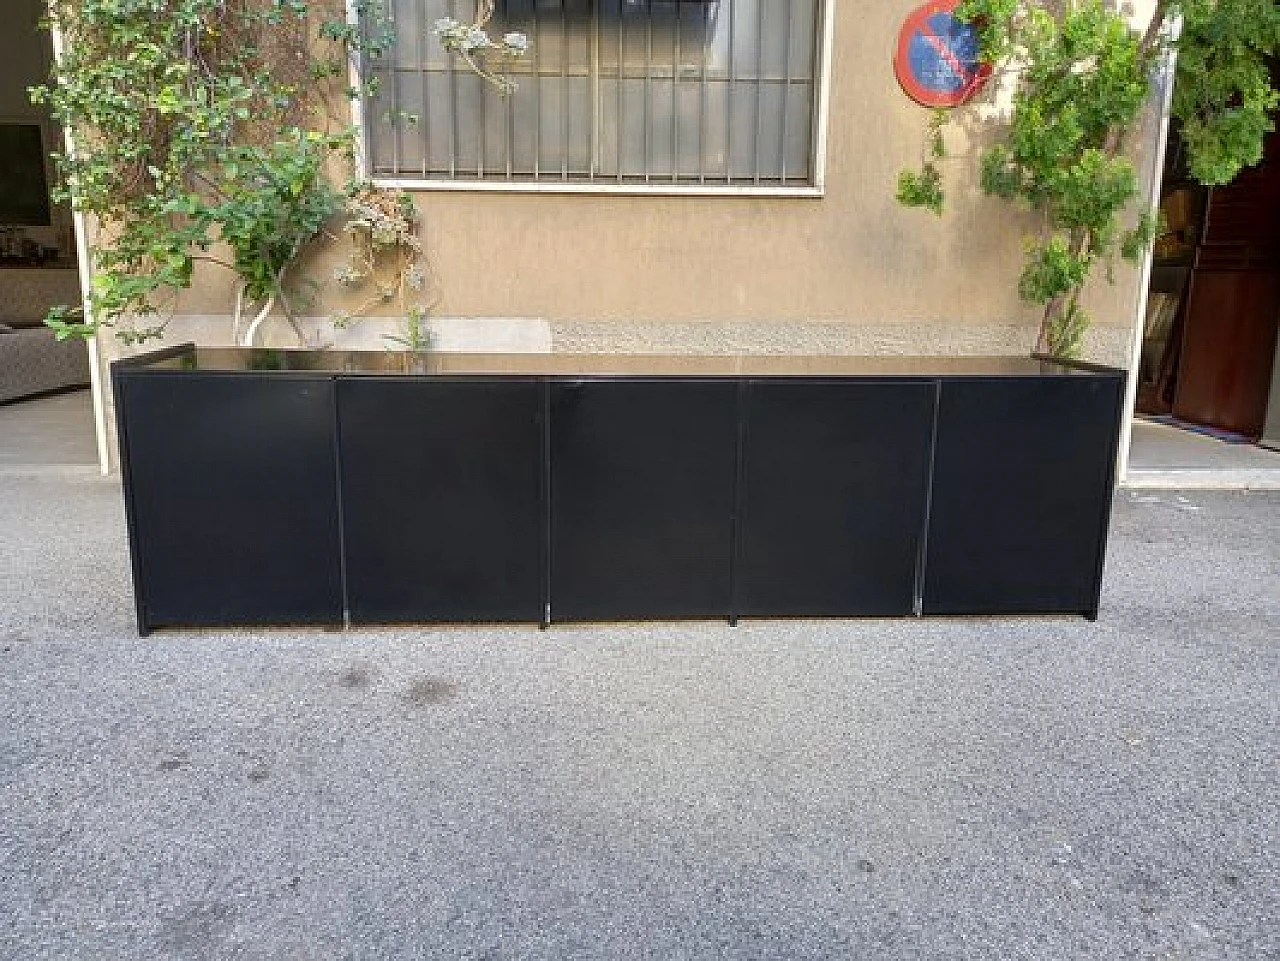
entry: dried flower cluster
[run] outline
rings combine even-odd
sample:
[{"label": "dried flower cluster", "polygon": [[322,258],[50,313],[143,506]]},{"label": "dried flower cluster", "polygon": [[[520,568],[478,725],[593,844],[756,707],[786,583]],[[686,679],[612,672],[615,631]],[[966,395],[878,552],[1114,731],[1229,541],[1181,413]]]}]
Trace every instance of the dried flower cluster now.
[{"label": "dried flower cluster", "polygon": [[468,24],[452,18],[442,18],[435,22],[433,31],[445,49],[459,57],[474,73],[493,85],[505,96],[515,91],[517,85],[502,72],[503,63],[521,58],[529,51],[529,41],[525,34],[518,32],[507,32],[498,41],[492,37],[487,28],[494,12],[494,0],[483,0],[478,7],[475,20]]},{"label": "dried flower cluster", "polygon": [[414,350],[426,347],[422,321],[431,305],[423,300],[428,294],[424,247],[418,234],[419,214],[411,197],[403,191],[362,184],[352,188],[347,201],[347,219],[343,227],[351,245],[351,252],[346,262],[335,270],[334,278],[341,286],[354,290],[368,285],[373,289],[369,298],[353,310],[339,312],[331,318],[336,327],[346,327],[355,319],[381,305],[393,305],[406,319],[406,336],[389,338]]}]

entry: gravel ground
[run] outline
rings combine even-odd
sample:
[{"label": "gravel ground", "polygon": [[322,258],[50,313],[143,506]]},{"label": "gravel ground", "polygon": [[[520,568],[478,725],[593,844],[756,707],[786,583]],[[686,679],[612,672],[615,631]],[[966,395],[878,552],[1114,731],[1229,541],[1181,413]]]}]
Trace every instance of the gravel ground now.
[{"label": "gravel ground", "polygon": [[1280,494],[1119,494],[1101,619],[1050,618],[670,624],[585,627],[319,632],[165,632],[143,641],[134,636],[120,495],[113,482],[79,476],[0,477],[0,957],[7,959],[473,959],[704,958],[1280,959],[1280,861],[1277,850],[1280,726]]}]

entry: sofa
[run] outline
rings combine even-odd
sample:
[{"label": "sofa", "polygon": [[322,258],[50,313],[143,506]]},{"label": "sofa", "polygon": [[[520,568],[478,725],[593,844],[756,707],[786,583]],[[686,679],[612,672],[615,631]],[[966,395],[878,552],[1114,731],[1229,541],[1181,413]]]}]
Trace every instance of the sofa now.
[{"label": "sofa", "polygon": [[76,303],[80,299],[76,270],[42,269],[0,269],[0,404],[38,394],[74,387],[86,386],[91,382],[87,347],[79,338],[59,342],[52,331],[42,323],[48,308],[57,304]]}]

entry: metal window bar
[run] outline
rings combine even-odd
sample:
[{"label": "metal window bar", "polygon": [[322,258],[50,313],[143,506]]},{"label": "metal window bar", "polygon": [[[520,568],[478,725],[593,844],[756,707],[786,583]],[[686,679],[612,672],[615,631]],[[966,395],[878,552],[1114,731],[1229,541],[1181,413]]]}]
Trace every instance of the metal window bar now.
[{"label": "metal window bar", "polygon": [[644,182],[649,183],[651,171],[652,137],[651,133],[652,121],[652,88],[653,20],[652,0],[646,0],[646,26],[644,88]]},{"label": "metal window bar", "polygon": [[761,151],[763,131],[764,56],[766,19],[765,18],[765,0],[757,0],[757,11],[755,91],[755,132],[753,146],[753,182],[758,185],[761,181]]},{"label": "metal window bar", "polygon": [[674,5],[673,26],[673,60],[671,88],[671,132],[672,140],[671,163],[671,179],[673,183],[679,182],[679,163],[680,159],[679,144],[679,101],[681,58],[681,30],[682,18],[681,3],[677,0]]},{"label": "metal window bar", "polygon": [[708,31],[704,16],[703,39],[701,53],[699,94],[698,141],[698,180],[700,184],[706,182],[706,135],[707,111],[708,58],[714,31]]},{"label": "metal window bar", "polygon": [[590,92],[589,102],[586,107],[589,134],[588,179],[595,180],[600,167],[601,147],[600,139],[601,117],[601,36],[599,12],[593,2],[592,9],[589,44],[590,48],[588,88]]},{"label": "metal window bar", "polygon": [[[432,11],[458,18],[459,0],[399,0],[387,6],[389,22],[421,21],[422,33],[406,52],[403,42],[381,69],[389,84],[381,100],[391,106],[390,126],[368,119],[372,168],[380,174],[539,181],[556,169],[561,181],[640,183],[794,184],[811,176],[812,156],[801,162],[797,134],[812,133],[821,53],[820,24],[814,22],[810,55],[796,48],[797,16],[820,18],[822,5],[779,0],[717,0],[640,0],[628,15],[626,0],[583,0],[570,11],[568,1],[559,3],[559,63],[547,64],[546,51],[558,39],[534,0],[527,25],[534,47],[532,62],[519,80],[535,87],[526,98],[493,104],[488,86],[463,73],[478,86],[479,106],[469,117],[462,101],[460,72],[455,59],[430,50]],[[694,17],[686,24],[690,3],[698,3],[700,53],[689,70],[689,96],[681,97],[682,65],[694,40]],[[643,114],[634,151],[628,139],[629,83],[642,86]],[[422,89],[422,109],[417,130],[405,130],[405,82]],[[489,115],[501,108],[503,150],[490,155]],[[617,15],[616,65],[605,60],[607,15]],[[459,168],[463,140],[473,138],[480,155],[464,174]],[[764,46],[769,29],[782,36],[781,64]],[[548,153],[543,121],[559,122],[559,143]],[[628,56],[629,24],[640,29],[640,56]],[[604,132],[611,129],[615,135],[614,157],[602,159]],[[543,86],[558,80],[558,118]],[[808,99],[808,126],[795,126],[802,99]],[[405,147],[411,134],[423,151],[419,160]],[[585,130],[576,127],[584,108],[574,97],[586,95]],[[533,140],[531,164],[518,145]],[[753,95],[748,112],[737,109],[743,95]],[[605,79],[617,82],[613,98],[606,95]],[[721,123],[723,145],[710,134]],[[740,76],[744,55],[753,66]],[[669,118],[669,140],[659,131]],[[772,19],[775,9],[784,17],[781,25]],[[669,102],[671,118],[660,115]],[[447,104],[439,85],[447,83]],[[617,113],[605,123],[611,106]]]},{"label": "metal window bar", "polygon": [[506,179],[512,179],[514,170],[514,160],[513,155],[515,135],[514,103],[508,98],[503,102],[504,112],[504,131],[506,162]]},{"label": "metal window bar", "polygon": [[561,35],[560,39],[561,55],[561,96],[560,109],[562,124],[561,165],[561,179],[567,181],[569,177],[570,131],[569,115],[568,54],[568,35],[567,0],[561,0]]},{"label": "metal window bar", "polygon": [[729,80],[726,93],[725,125],[726,129],[725,154],[725,183],[733,183],[733,136],[734,96],[737,89],[736,62],[736,11],[737,3],[733,0],[728,0],[729,13],[728,30],[728,70]]},{"label": "metal window bar", "polygon": [[422,113],[420,119],[422,134],[422,149],[421,174],[424,178],[428,176],[430,167],[429,147],[431,142],[430,129],[430,104],[427,77],[427,59],[426,44],[428,15],[429,17],[428,0],[421,0],[417,7],[419,27],[417,41],[417,52],[418,68],[421,74]]},{"label": "metal window bar", "polygon": [[[451,179],[457,177],[457,166],[459,147],[461,140],[458,95],[458,85],[457,68],[454,57],[450,56],[447,61],[450,86],[450,102],[451,136],[449,155],[449,175]],[[456,0],[448,0],[449,16],[457,20]]]},{"label": "metal window bar", "polygon": [[508,180],[513,177],[513,158],[514,124],[513,106],[511,98],[505,98],[499,101],[502,111],[505,163],[505,175]]},{"label": "metal window bar", "polygon": [[[479,117],[477,127],[478,139],[477,154],[477,179],[483,180],[485,176],[488,157],[488,121],[487,114],[488,84],[470,77],[472,83],[479,87],[479,102],[478,111]],[[473,11],[472,17],[476,16]]]},{"label": "metal window bar", "polygon": [[788,136],[788,111],[791,98],[792,75],[791,68],[791,58],[793,14],[793,0],[786,0],[786,9],[784,19],[783,48],[784,52],[784,80],[781,110],[781,120],[779,136],[779,168],[780,180],[784,185],[787,181],[787,157],[789,145]]},{"label": "metal window bar", "polygon": [[[402,132],[403,124],[399,109],[399,84],[400,72],[397,68],[396,59],[398,51],[394,43],[385,54],[391,58],[390,69],[387,70],[390,90],[390,109],[389,122],[392,133],[392,167],[396,170],[401,169],[400,159],[402,155]],[[390,29],[395,35],[397,26],[395,4],[389,4],[386,8],[386,15]]]},{"label": "metal window bar", "polygon": [[361,90],[359,94],[364,102],[359,118],[365,143],[358,152],[359,156],[358,169],[362,176],[372,176],[376,170],[375,163],[376,124],[373,114],[373,97],[366,92],[371,89],[369,85],[376,78],[367,51],[369,36],[369,25],[366,17],[358,16],[354,22],[360,41],[360,48],[356,53],[356,79]]},{"label": "metal window bar", "polygon": [[536,180],[541,174],[542,134],[542,92],[541,22],[538,15],[540,4],[539,0],[532,0],[532,35],[534,60],[533,75],[530,81],[533,87],[534,106],[533,127],[533,175]]},{"label": "metal window bar", "polygon": [[514,126],[513,106],[510,98],[502,98],[498,102],[501,112],[501,120],[503,135],[504,161],[504,174],[506,179],[510,180],[513,175],[513,160]]},{"label": "metal window bar", "polygon": [[624,146],[626,130],[625,122],[624,101],[626,48],[625,43],[625,0],[616,0],[618,23],[617,35],[616,102],[615,130],[616,164],[616,179],[619,184],[623,183],[625,175]]}]

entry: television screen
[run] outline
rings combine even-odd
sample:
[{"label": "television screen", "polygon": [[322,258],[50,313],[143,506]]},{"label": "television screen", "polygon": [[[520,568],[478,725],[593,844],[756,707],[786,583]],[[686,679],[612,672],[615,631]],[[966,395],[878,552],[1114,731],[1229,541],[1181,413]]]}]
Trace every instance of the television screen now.
[{"label": "television screen", "polygon": [[51,226],[51,215],[44,146],[41,127],[37,124],[0,123],[0,226]]}]

